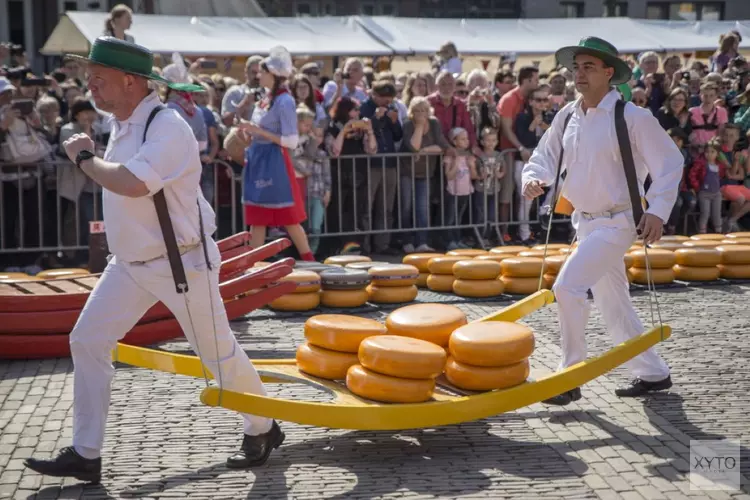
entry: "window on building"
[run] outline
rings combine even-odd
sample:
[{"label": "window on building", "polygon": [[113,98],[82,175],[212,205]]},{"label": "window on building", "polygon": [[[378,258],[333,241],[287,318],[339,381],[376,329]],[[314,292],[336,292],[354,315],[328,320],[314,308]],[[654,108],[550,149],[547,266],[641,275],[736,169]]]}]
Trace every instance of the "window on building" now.
[{"label": "window on building", "polygon": [[303,17],[317,15],[313,8],[312,4],[305,2],[297,2],[295,5],[295,12],[296,16]]},{"label": "window on building", "polygon": [[561,2],[562,13],[562,17],[567,18],[579,18],[584,16],[584,2]]},{"label": "window on building", "polygon": [[419,17],[446,18],[517,18],[521,17],[521,0],[467,0],[460,2],[453,0],[419,0]]},{"label": "window on building", "polygon": [[605,0],[604,4],[603,17],[627,17],[628,13],[628,6],[627,2],[613,2],[609,0]]},{"label": "window on building", "polygon": [[646,17],[649,19],[674,20],[687,21],[700,21],[723,20],[724,16],[724,2],[650,2],[647,6],[647,13]]}]

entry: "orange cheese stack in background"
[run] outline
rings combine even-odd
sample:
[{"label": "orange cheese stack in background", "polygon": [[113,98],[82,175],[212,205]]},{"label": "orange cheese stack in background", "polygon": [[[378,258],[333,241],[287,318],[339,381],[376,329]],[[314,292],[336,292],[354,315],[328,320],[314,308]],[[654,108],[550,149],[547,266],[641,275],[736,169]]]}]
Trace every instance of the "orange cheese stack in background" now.
[{"label": "orange cheese stack in background", "polygon": [[721,262],[721,255],[719,251],[714,248],[693,248],[685,247],[674,251],[676,263],[673,267],[676,279],[688,281],[714,281],[718,279],[720,275],[720,270],[718,266]]},{"label": "orange cheese stack in background", "polygon": [[721,257],[721,262],[718,266],[720,270],[720,277],[727,279],[750,279],[750,245],[722,245],[716,248]]},{"label": "orange cheese stack in background", "polygon": [[437,292],[449,293],[453,291],[453,283],[455,279],[453,272],[453,266],[458,262],[466,260],[470,260],[473,258],[465,256],[448,255],[431,258],[428,262],[428,269],[430,273],[426,282],[428,289]]},{"label": "orange cheese stack in background", "polygon": [[400,303],[411,302],[417,297],[418,291],[416,285],[419,278],[419,271],[417,267],[411,265],[401,264],[387,264],[389,265],[376,266],[369,269],[369,275],[372,283],[367,287],[367,292],[369,296],[369,302],[376,303]]},{"label": "orange cheese stack in background", "polygon": [[416,267],[419,271],[419,277],[417,281],[416,286],[420,288],[425,288],[427,285],[427,279],[429,275],[428,263],[431,258],[443,256],[442,254],[436,253],[416,253],[407,255],[402,259],[402,263]]},{"label": "orange cheese stack in background", "polygon": [[[540,257],[525,257],[519,256],[503,260],[501,263],[502,274],[499,279],[504,283],[504,291],[509,294],[524,295],[535,293],[539,287],[539,277],[542,273],[544,262]],[[544,289],[546,285],[543,279],[542,286]]]},{"label": "orange cheese stack in background", "polygon": [[[628,276],[631,281],[635,283],[646,285],[648,284],[648,272],[647,263],[650,268],[651,278],[654,284],[665,284],[672,283],[675,278],[673,267],[676,263],[675,253],[669,250],[656,248],[650,248],[646,249],[641,245],[635,250],[629,253],[634,262],[628,270]],[[695,240],[692,243],[703,243]],[[690,240],[684,243],[691,243]]]},{"label": "orange cheese stack in background", "polygon": [[454,293],[460,296],[467,297],[494,297],[502,294],[504,287],[502,282],[497,279],[501,272],[501,264],[492,260],[481,260],[473,259],[455,263],[453,267],[453,272],[455,279],[452,286]]},{"label": "orange cheese stack in background", "polygon": [[269,306],[271,309],[283,311],[307,311],[315,308],[320,305],[320,298],[319,291],[321,287],[321,278],[317,273],[301,269],[294,269],[293,271],[279,280],[281,282],[293,282],[297,284],[295,291],[289,294],[279,297],[271,302]]}]

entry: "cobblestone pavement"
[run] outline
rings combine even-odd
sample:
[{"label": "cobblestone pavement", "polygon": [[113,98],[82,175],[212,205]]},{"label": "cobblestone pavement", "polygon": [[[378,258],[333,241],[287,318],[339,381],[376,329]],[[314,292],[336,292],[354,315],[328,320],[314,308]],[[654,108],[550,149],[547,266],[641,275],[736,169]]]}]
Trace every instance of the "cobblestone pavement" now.
[{"label": "cobblestone pavement", "polygon": [[[750,403],[750,351],[746,343],[750,336],[749,287],[725,286],[660,291],[659,300],[663,319],[674,327],[673,337],[658,348],[673,369],[674,389],[643,400],[618,399],[611,391],[628,376],[621,368],[584,386],[584,399],[563,409],[535,405],[489,419],[449,427],[401,432],[356,432],[307,427],[283,422],[287,439],[265,466],[251,472],[227,470],[223,460],[238,446],[241,435],[241,419],[227,411],[201,406],[198,397],[204,381],[121,366],[116,371],[105,451],[105,469],[102,486],[82,486],[75,481],[44,478],[23,468],[24,457],[51,455],[70,442],[72,411],[72,366],[70,360],[0,363],[0,498],[120,498],[129,499],[174,498],[222,499],[331,498],[598,498],[609,499],[750,498],[750,491],[702,493],[690,490],[688,478],[689,439],[733,439],[748,443]],[[232,323],[241,343],[251,357],[291,357],[301,339],[304,317],[275,319],[265,311],[256,311],[254,321]],[[559,355],[555,304],[524,319],[538,334],[532,376],[554,369]],[[588,335],[592,354],[610,346],[602,321],[594,308]],[[325,400],[326,396],[306,386],[270,385],[272,395]],[[461,306],[473,320],[500,307],[499,303],[472,303]],[[639,292],[632,296],[643,319],[650,325],[648,295]],[[173,351],[188,352],[187,342],[175,341],[160,346]],[[750,478],[750,455],[743,449],[742,473]],[[383,319],[387,312],[377,310],[367,316]]]}]

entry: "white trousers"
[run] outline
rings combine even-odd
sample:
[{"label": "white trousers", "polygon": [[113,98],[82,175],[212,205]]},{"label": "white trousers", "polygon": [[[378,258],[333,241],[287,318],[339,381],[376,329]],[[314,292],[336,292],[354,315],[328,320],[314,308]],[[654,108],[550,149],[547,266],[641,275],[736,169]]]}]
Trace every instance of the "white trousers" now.
[{"label": "white trousers", "polygon": [[[102,450],[111,394],[111,382],[115,372],[110,354],[118,342],[158,300],[174,314],[194,351],[202,356],[202,360],[218,382],[220,369],[224,388],[232,391],[266,395],[266,391],[253,365],[237,341],[230,327],[218,286],[221,257],[216,243],[211,238],[207,241],[212,270],[208,272],[202,245],[182,255],[189,290],[185,295],[176,292],[168,259],[164,258],[141,264],[121,263],[115,256],[109,263],[91,294],[70,336],[70,344],[74,370],[74,400],[73,445],[91,450]],[[245,433],[255,435],[268,432],[273,424],[270,419],[243,414]],[[214,340],[214,328],[218,337]]]},{"label": "white trousers", "polygon": [[[566,261],[559,273],[553,288],[559,307],[558,312],[561,330],[562,358],[559,369],[563,369],[585,360],[587,355],[585,330],[589,317],[590,307],[587,301],[587,290],[592,289],[595,305],[599,309],[613,342],[619,344],[643,333],[644,328],[630,300],[629,287],[624,264],[624,255],[637,238],[632,220],[632,212],[628,211],[616,215],[610,219],[604,218],[586,220],[574,214],[574,221],[580,219],[577,223],[579,245]],[[670,372],[668,367],[652,347],[625,364],[634,376],[646,381],[654,382],[666,378]]]},{"label": "white trousers", "polygon": [[516,187],[516,191],[520,194],[519,199],[519,205],[517,211],[517,216],[519,223],[519,236],[521,240],[527,240],[531,235],[530,227],[529,223],[530,213],[533,201],[527,199],[522,194],[522,172],[525,164],[521,161],[516,161],[514,165],[514,179]]}]

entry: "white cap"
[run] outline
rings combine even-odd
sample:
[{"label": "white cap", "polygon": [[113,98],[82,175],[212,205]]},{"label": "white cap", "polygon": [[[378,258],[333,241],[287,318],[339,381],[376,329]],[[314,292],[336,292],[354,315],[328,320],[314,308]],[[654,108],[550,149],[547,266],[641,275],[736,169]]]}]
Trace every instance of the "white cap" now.
[{"label": "white cap", "polygon": [[177,51],[172,54],[172,63],[164,67],[162,71],[162,76],[166,79],[173,83],[190,83],[190,81],[187,68],[182,57]]},{"label": "white cap", "polygon": [[12,91],[16,90],[16,87],[10,83],[10,81],[5,77],[0,77],[0,94],[1,94],[8,91]]},{"label": "white cap", "polygon": [[276,76],[285,77],[290,77],[294,69],[291,54],[282,46],[276,46],[269,50],[269,56],[264,59],[264,62],[270,72]]}]

